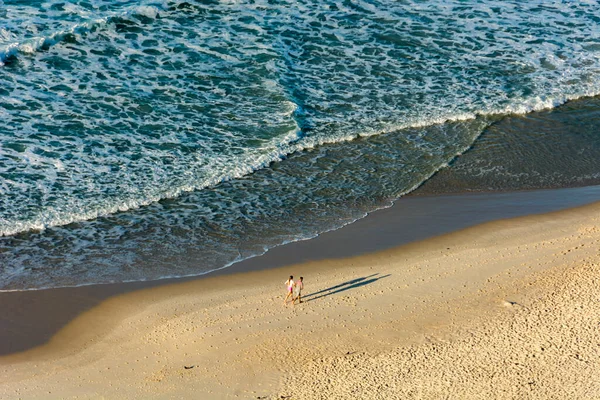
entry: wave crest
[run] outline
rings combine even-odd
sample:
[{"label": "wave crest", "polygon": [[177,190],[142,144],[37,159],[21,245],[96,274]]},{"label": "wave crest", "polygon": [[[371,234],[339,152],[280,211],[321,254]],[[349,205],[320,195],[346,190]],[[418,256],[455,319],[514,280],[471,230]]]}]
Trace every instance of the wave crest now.
[{"label": "wave crest", "polygon": [[0,67],[21,54],[31,55],[43,50],[47,50],[51,47],[61,42],[71,35],[82,35],[96,28],[105,26],[119,20],[127,20],[134,23],[134,17],[144,17],[152,20],[158,18],[161,10],[157,6],[151,5],[140,5],[131,7],[125,11],[107,16],[90,19],[70,26],[43,36],[29,38],[22,41],[15,41],[15,35],[5,29],[0,29],[0,39],[13,42],[0,47]]}]

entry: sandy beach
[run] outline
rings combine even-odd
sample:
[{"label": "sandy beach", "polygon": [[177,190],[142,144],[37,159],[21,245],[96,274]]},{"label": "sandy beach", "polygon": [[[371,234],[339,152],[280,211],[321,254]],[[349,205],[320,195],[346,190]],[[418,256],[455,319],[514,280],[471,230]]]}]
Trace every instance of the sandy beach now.
[{"label": "sandy beach", "polygon": [[[129,399],[272,400],[517,399],[600,400],[600,28],[600,1],[498,3],[494,1],[190,1],[170,0],[0,1],[0,266],[0,400]],[[305,279],[301,303],[286,303],[289,276]]]},{"label": "sandy beach", "polygon": [[[600,350],[598,285],[600,277],[600,203],[531,216],[531,209],[520,210],[524,216],[488,213],[490,221],[467,218],[469,227],[450,224],[438,232],[421,232],[413,220],[414,231],[405,236],[423,240],[407,241],[391,228],[396,207],[332,233],[313,240],[282,247],[221,273],[199,279],[94,286],[43,291],[2,293],[2,343],[0,399],[130,399],[134,398],[263,399],[391,399],[422,398],[589,399],[600,398]],[[288,275],[305,277],[304,302],[294,306],[282,304]],[[377,243],[363,240],[363,248],[352,244],[379,231]],[[322,246],[329,251],[306,250],[308,246]],[[542,213],[543,202],[533,202]]]}]

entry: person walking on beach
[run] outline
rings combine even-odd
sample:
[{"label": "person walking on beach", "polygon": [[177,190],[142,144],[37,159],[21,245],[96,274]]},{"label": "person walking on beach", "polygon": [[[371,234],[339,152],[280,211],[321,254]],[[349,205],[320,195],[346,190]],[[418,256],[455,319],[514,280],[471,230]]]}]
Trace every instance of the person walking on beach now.
[{"label": "person walking on beach", "polygon": [[285,282],[285,284],[287,288],[287,294],[284,300],[284,305],[288,304],[287,303],[288,298],[292,297],[292,302],[294,298],[293,295],[293,291],[295,284],[293,278],[294,277],[290,275],[289,279]]},{"label": "person walking on beach", "polygon": [[295,287],[295,297],[292,298],[292,303],[293,305],[297,299],[300,303],[302,303],[301,296],[301,292],[303,289],[303,277],[301,277],[300,276],[299,281],[296,282]]}]

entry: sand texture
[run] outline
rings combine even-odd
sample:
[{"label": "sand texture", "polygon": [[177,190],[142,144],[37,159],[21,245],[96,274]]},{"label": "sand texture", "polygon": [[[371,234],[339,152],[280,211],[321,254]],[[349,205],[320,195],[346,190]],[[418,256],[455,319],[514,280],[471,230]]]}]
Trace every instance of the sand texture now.
[{"label": "sand texture", "polygon": [[[152,288],[112,297],[73,320],[45,345],[28,351],[0,358],[0,399],[133,399],[175,399],[184,398],[207,399],[443,399],[600,399],[600,203],[556,213],[492,222],[427,240],[362,256],[292,265],[282,268],[214,277]],[[283,306],[284,282],[290,274],[305,277],[304,303]]]},{"label": "sand texture", "polygon": [[354,352],[344,355],[313,360],[298,368],[284,380],[285,392],[298,399],[429,399],[451,398],[472,399],[600,399],[600,297],[598,293],[600,269],[597,258],[583,261],[580,265],[573,265],[530,283],[542,289],[541,293],[528,292],[526,287],[519,288],[519,292],[528,294],[519,302],[506,300],[501,303],[506,309],[491,316],[476,318],[453,330],[450,335],[424,334],[425,342],[380,353]]}]

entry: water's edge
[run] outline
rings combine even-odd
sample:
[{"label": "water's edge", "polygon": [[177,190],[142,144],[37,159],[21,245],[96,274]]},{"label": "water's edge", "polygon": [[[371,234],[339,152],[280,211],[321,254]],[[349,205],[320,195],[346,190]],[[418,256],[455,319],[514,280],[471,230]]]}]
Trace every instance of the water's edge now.
[{"label": "water's edge", "polygon": [[83,286],[21,291],[0,292],[0,301],[3,305],[3,311],[0,316],[0,356],[21,352],[46,343],[51,337],[74,318],[111,297],[134,291],[222,275],[281,268],[282,282],[289,274],[311,276],[304,272],[303,262],[312,262],[328,259],[340,259],[393,248],[401,245],[452,232],[486,222],[502,219],[561,210],[600,201],[600,185],[591,187],[499,193],[485,193],[401,198],[393,206],[370,213],[364,218],[342,228],[322,234],[312,239],[290,243],[273,248],[261,256],[254,257],[234,264],[230,267],[197,277],[169,279],[140,282],[97,284]]}]

